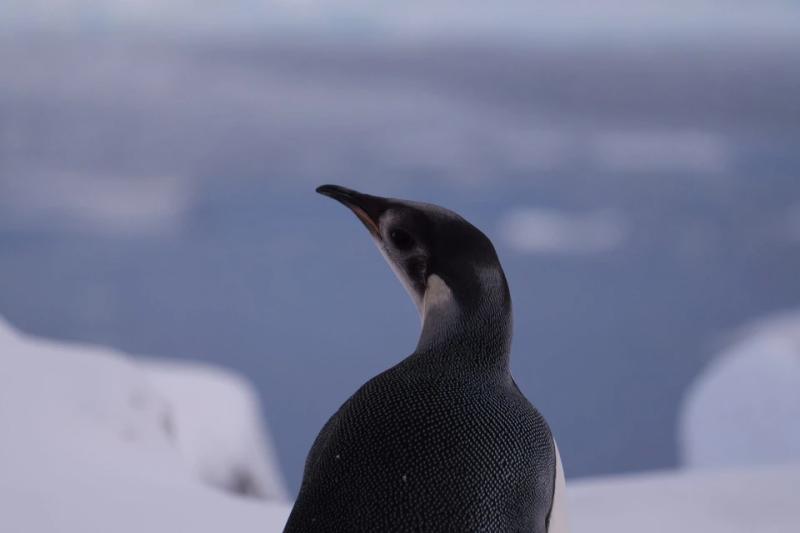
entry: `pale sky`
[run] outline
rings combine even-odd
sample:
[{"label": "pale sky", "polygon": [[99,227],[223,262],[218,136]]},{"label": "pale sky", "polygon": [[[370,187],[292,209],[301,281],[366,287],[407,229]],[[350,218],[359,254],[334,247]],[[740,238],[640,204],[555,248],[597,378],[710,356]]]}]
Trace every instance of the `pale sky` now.
[{"label": "pale sky", "polygon": [[781,0],[750,1],[746,0],[546,0],[533,3],[521,0],[487,2],[476,0],[444,0],[392,2],[384,0],[233,0],[226,2],[207,0],[5,0],[0,29],[20,31],[32,28],[62,30],[118,30],[122,28],[154,30],[158,32],[190,32],[234,35],[292,33],[363,35],[401,38],[451,38],[455,37],[536,39],[591,38],[615,39],[658,38],[663,39],[761,37],[782,38],[800,35],[800,4]]}]

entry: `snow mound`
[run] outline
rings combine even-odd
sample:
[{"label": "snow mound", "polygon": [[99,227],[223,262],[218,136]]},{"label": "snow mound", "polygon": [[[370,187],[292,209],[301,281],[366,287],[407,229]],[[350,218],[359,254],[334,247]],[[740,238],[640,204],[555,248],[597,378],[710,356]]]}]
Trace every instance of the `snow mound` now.
[{"label": "snow mound", "polygon": [[184,460],[203,480],[234,493],[269,499],[286,500],[286,492],[281,479],[271,444],[263,433],[258,399],[249,384],[236,375],[219,368],[175,361],[150,360],[143,362],[143,368],[149,380],[164,397],[173,415],[173,433],[175,442]]},{"label": "snow mound", "polygon": [[800,312],[781,315],[756,322],[744,329],[737,342],[717,356],[692,386],[687,395],[681,419],[681,443],[683,464],[689,467],[716,467],[746,465],[761,465],[800,462],[800,348]]},{"label": "snow mound", "polygon": [[[118,352],[85,345],[57,343],[23,336],[0,319],[0,503],[0,531],[105,533],[110,532],[172,531],[215,532],[226,530],[241,532],[280,531],[289,512],[287,504],[239,499],[200,482],[189,466],[201,464],[210,451],[180,438],[201,435],[192,419],[181,419],[186,412],[171,405],[178,398],[185,398],[183,390],[162,394],[152,377],[158,372],[144,372],[135,361]],[[280,481],[262,486],[265,491],[280,488]],[[188,449],[195,453],[186,460],[181,454]],[[170,373],[162,373],[165,383]]]}]

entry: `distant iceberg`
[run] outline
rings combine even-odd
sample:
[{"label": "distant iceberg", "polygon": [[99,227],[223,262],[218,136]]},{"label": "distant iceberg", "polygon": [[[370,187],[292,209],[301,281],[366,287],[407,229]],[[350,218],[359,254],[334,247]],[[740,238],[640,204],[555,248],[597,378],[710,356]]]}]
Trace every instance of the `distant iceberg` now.
[{"label": "distant iceberg", "polygon": [[723,467],[793,463],[800,463],[800,312],[792,312],[760,320],[742,329],[736,341],[713,360],[692,386],[687,395],[681,420],[680,435],[683,464],[688,467]]}]

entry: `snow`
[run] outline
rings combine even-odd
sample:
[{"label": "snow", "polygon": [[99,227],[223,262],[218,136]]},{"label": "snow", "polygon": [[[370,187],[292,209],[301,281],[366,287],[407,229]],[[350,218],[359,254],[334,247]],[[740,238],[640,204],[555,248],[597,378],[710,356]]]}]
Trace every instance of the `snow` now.
[{"label": "snow", "polygon": [[796,533],[800,528],[800,509],[798,497],[800,493],[800,464],[789,467],[775,467],[751,468],[721,471],[695,471],[675,473],[662,473],[592,480],[568,485],[570,520],[574,533]]},{"label": "snow", "polygon": [[[0,467],[0,531],[51,532],[92,532],[191,531],[195,533],[222,531],[280,531],[290,509],[285,502],[237,498],[201,482],[191,468],[202,464],[206,447],[175,444],[176,437],[200,434],[200,426],[180,420],[187,411],[171,409],[170,400],[190,397],[179,390],[163,396],[157,388],[135,361],[121,353],[89,346],[56,343],[22,336],[0,320]],[[155,381],[165,383],[176,376],[165,373]],[[181,456],[183,450],[194,450],[188,461]],[[264,487],[280,488],[279,479]],[[209,470],[204,466],[199,475],[207,478]],[[224,454],[216,461],[226,462]]]},{"label": "snow", "polygon": [[800,355],[800,312],[779,315],[758,321],[745,328],[735,343],[716,357],[693,385],[687,395],[681,420],[681,443],[683,464],[688,467],[723,467],[745,465],[763,465],[800,462]]},{"label": "snow", "polygon": [[[242,379],[218,369],[192,364],[147,360],[142,363],[119,352],[90,346],[45,341],[20,334],[0,319],[0,532],[53,533],[215,532],[264,533],[281,531],[290,511],[290,503],[282,501],[283,487],[266,437],[259,425],[255,395]],[[800,518],[797,496],[800,485],[800,465],[687,471],[567,482],[568,510],[573,533],[673,533],[788,533],[797,531]],[[243,498],[233,492],[255,493],[272,499]],[[235,481],[245,471],[248,483]]]},{"label": "snow", "polygon": [[174,441],[182,457],[193,471],[209,483],[233,492],[268,499],[286,500],[286,494],[277,465],[271,442],[265,436],[261,426],[262,415],[257,397],[246,382],[238,376],[218,368],[189,363],[152,360],[143,365],[149,381],[156,386],[166,400],[174,416],[173,429]]}]

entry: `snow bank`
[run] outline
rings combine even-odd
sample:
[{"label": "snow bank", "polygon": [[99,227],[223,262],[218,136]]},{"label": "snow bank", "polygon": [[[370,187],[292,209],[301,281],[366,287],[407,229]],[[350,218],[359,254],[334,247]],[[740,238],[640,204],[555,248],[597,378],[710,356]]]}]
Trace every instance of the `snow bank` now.
[{"label": "snow bank", "polygon": [[793,533],[800,531],[800,509],[798,497],[800,486],[800,464],[790,467],[769,467],[722,471],[692,471],[609,478],[573,483],[568,489],[570,508],[570,520],[574,533]]},{"label": "snow bank", "polygon": [[[177,398],[187,398],[185,390],[162,394],[151,379],[156,372],[144,372],[134,361],[117,352],[89,346],[54,343],[21,335],[0,319],[0,508],[0,531],[41,533],[54,532],[91,532],[191,531],[195,533],[224,531],[250,532],[280,531],[288,514],[287,504],[239,499],[199,482],[190,466],[200,464],[210,449],[190,445],[187,440],[176,443],[182,436],[202,434],[192,419],[180,419],[186,411],[171,405]],[[173,370],[162,373],[163,383],[177,377]],[[188,461],[180,454],[186,450],[194,450]],[[280,488],[277,481],[263,490]]]},{"label": "snow bank", "polygon": [[745,328],[737,342],[715,358],[694,384],[687,395],[681,419],[681,445],[684,465],[691,467],[711,467],[772,464],[800,462],[800,312],[778,316],[759,321]]},{"label": "snow bank", "polygon": [[194,472],[207,482],[235,493],[269,499],[286,500],[286,494],[271,443],[263,433],[258,399],[249,384],[238,376],[219,368],[176,361],[149,360],[142,363],[149,382],[153,384],[165,399],[173,416],[172,433],[180,454]]}]

